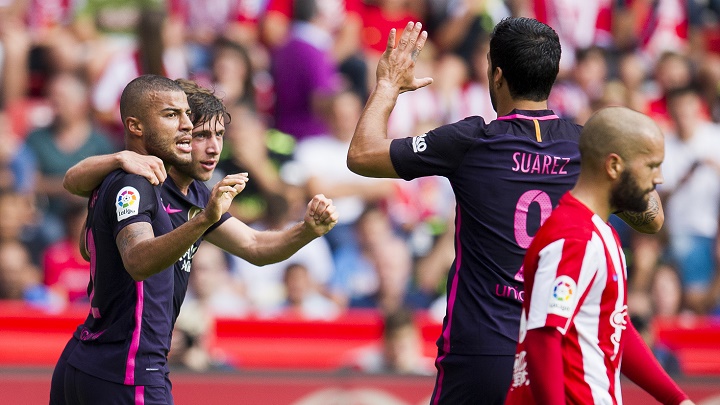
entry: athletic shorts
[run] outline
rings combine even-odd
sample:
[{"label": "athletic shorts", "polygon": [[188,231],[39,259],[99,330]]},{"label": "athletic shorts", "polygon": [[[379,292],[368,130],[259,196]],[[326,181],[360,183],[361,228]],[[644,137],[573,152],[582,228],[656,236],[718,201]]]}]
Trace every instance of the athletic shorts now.
[{"label": "athletic shorts", "polygon": [[438,371],[430,405],[503,405],[512,380],[514,355],[467,355],[449,354],[439,350],[435,364]]}]

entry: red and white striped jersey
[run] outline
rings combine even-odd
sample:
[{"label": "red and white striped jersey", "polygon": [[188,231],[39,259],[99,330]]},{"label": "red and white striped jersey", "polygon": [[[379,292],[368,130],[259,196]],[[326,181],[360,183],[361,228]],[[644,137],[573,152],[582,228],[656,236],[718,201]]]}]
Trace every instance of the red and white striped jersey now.
[{"label": "red and white striped jersey", "polygon": [[506,404],[535,404],[531,392],[533,377],[527,373],[525,336],[528,330],[554,326],[562,335],[562,348],[565,396],[568,404],[622,404],[620,385],[620,361],[622,357],[622,336],[628,322],[626,291],[627,277],[626,264],[617,233],[607,223],[567,192],[561,199],[558,207],[539,230],[528,250],[524,262],[525,292],[518,347],[516,353],[513,379]]}]

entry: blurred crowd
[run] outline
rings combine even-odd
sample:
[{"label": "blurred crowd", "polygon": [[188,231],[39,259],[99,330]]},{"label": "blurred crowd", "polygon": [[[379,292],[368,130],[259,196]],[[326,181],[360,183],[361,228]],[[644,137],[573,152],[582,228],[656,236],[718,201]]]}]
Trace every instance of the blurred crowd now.
[{"label": "blurred crowd", "polygon": [[[433,85],[400,96],[389,122],[390,137],[414,136],[473,114],[496,119],[487,90],[487,49],[492,26],[505,16],[532,16],[554,27],[563,46],[560,74],[549,100],[550,109],[581,124],[599,107],[622,104],[652,116],[666,134],[665,182],[660,188],[666,223],[660,235],[638,235],[616,218],[612,221],[621,234],[630,266],[630,311],[638,325],[650,325],[653,317],[720,313],[720,279],[717,272],[720,198],[720,0],[217,0],[0,0],[0,299],[24,300],[52,311],[87,299],[88,267],[77,247],[86,212],[85,201],[66,192],[61,183],[66,170],[87,156],[117,152],[124,146],[118,104],[121,91],[132,78],[148,73],[193,79],[222,98],[231,114],[217,175],[249,171],[250,182],[231,208],[234,215],[257,229],[278,229],[300,219],[309,197],[320,192],[333,199],[341,221],[327,236],[314,241],[285,262],[258,268],[207,244],[194,255],[189,296],[178,323],[180,341],[192,344],[211,316],[295,317],[328,321],[349,308],[375,308],[396,322],[406,310],[427,309],[441,321],[445,308],[445,276],[453,260],[454,198],[445,178],[424,178],[411,181],[362,178],[346,169],[345,158],[354,128],[373,84],[375,67],[391,28],[403,29],[408,21],[422,21],[430,39],[417,62],[417,77],[432,76]],[[191,364],[210,360],[190,353]]]}]

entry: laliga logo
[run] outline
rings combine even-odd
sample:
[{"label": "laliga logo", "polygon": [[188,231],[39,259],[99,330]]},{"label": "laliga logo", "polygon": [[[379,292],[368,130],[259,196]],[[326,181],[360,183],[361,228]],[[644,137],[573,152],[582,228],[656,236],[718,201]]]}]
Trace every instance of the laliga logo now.
[{"label": "laliga logo", "polygon": [[132,205],[136,202],[137,198],[137,197],[133,191],[129,190],[125,190],[118,196],[118,200],[117,203],[120,208],[126,208]]},{"label": "laliga logo", "polygon": [[570,300],[573,294],[573,285],[565,280],[559,279],[553,290],[553,296],[557,301],[566,302]]}]

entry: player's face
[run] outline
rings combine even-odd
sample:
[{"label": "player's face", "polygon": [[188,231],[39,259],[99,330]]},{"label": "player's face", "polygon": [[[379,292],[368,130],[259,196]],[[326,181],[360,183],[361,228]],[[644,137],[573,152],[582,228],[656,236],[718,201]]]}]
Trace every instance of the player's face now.
[{"label": "player's face", "polygon": [[611,200],[611,205],[616,209],[625,211],[642,212],[646,210],[648,205],[649,195],[663,180],[660,167],[664,157],[664,145],[662,136],[658,136],[654,140],[648,144],[649,152],[641,154],[631,161],[628,169],[622,173],[619,181],[612,191]]},{"label": "player's face", "polygon": [[143,137],[147,153],[161,158],[165,163],[173,166],[178,165],[189,164],[191,160],[191,139],[192,124],[189,117],[190,111],[185,93],[181,91],[154,92],[147,104],[147,110],[142,120],[143,130]]},{"label": "player's face", "polygon": [[196,180],[202,181],[206,181],[210,179],[218,162],[219,156],[222,151],[225,131],[223,116],[218,116],[193,129],[192,134],[192,160],[190,164],[176,167],[179,172]]}]

